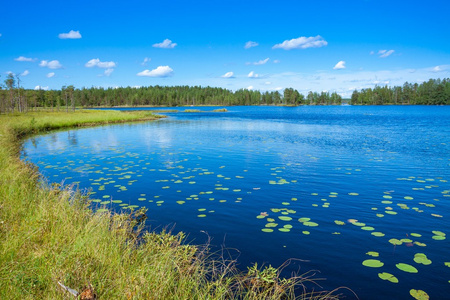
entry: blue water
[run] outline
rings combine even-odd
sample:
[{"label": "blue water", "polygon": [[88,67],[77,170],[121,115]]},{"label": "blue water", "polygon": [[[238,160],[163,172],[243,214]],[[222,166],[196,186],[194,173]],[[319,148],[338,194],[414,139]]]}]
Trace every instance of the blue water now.
[{"label": "blue water", "polygon": [[[37,165],[49,182],[77,183],[81,188],[92,189],[96,207],[127,211],[135,205],[148,207],[148,224],[153,230],[170,229],[187,233],[189,243],[204,244],[211,238],[211,251],[223,252],[237,259],[242,270],[253,263],[279,266],[289,259],[295,258],[284,270],[285,275],[318,270],[316,278],[323,278],[314,289],[333,289],[345,285],[363,299],[411,299],[410,289],[423,290],[433,299],[446,299],[450,293],[450,268],[443,263],[450,261],[450,190],[450,107],[411,106],[387,107],[326,106],[322,107],[228,107],[227,113],[214,113],[210,107],[201,107],[202,113],[167,113],[168,118],[153,122],[115,125],[50,133],[27,140],[24,145],[24,157]],[[424,253],[432,263],[426,265],[413,261],[416,253]],[[392,273],[400,282],[392,283],[377,277],[382,272]],[[399,262],[416,267],[417,273],[404,272],[396,267]],[[385,264],[381,267],[373,268],[361,264],[368,259],[376,259]],[[403,240],[401,245],[392,245],[391,239]]]}]

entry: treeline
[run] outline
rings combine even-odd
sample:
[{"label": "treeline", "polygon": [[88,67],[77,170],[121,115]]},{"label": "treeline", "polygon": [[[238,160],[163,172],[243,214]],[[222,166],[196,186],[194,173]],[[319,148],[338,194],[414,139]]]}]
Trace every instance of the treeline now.
[{"label": "treeline", "polygon": [[20,79],[10,74],[5,81],[5,85],[0,90],[0,112],[25,111],[38,107],[52,108],[69,110],[79,107],[148,106],[172,106],[209,105],[231,106],[238,105],[340,105],[343,99],[336,93],[321,92],[323,93],[310,92],[306,97],[293,88],[287,88],[281,93],[277,91],[264,92],[242,89],[234,92],[223,88],[193,86],[177,86],[171,87],[161,86],[106,88],[85,88],[77,89],[73,86],[65,86],[60,90],[36,90],[24,89],[19,85]]},{"label": "treeline", "polygon": [[387,86],[382,87],[378,86],[374,88],[363,89],[360,91],[355,90],[351,97],[351,104],[354,105],[450,105],[450,78],[444,79],[431,79],[420,84],[412,84],[407,82],[402,86],[389,87]]},{"label": "treeline", "polygon": [[[20,86],[20,77],[9,74],[0,90],[0,113],[18,111],[22,112],[39,107],[72,110],[76,107],[80,107],[149,106],[162,106],[217,105],[221,106],[248,105],[342,105],[342,97],[335,92],[310,92],[305,96],[292,88],[285,88],[282,94],[278,91],[263,92],[243,89],[234,92],[223,88],[192,86],[176,86],[172,87],[164,86],[105,88],[84,88],[78,89],[73,86],[64,86],[59,90],[35,90],[25,89]],[[407,83],[400,87],[377,86],[359,91],[355,90],[351,96],[350,105],[450,105],[450,79],[431,79],[418,85]]]}]

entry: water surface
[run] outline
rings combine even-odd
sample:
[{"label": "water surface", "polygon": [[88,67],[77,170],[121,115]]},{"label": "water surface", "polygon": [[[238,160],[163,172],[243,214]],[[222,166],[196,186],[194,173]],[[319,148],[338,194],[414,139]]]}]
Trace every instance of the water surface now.
[{"label": "water surface", "polygon": [[[318,283],[327,290],[342,286],[350,287],[362,299],[410,299],[409,289],[425,290],[433,299],[445,299],[450,292],[450,267],[444,264],[450,261],[450,244],[445,234],[450,234],[450,146],[450,107],[413,106],[391,107],[357,107],[351,106],[305,107],[228,107],[227,113],[213,113],[211,108],[200,108],[204,113],[168,113],[169,118],[153,122],[115,125],[50,133],[29,139],[24,146],[24,156],[39,167],[41,172],[51,182],[77,183],[82,188],[92,188],[97,207],[115,210],[128,210],[143,206],[148,208],[148,226],[157,230],[168,227],[188,233],[188,241],[201,244],[212,238],[211,247],[215,251],[226,247],[243,269],[254,262],[278,266],[290,258],[298,258],[284,271],[302,273],[312,270],[320,270],[319,277],[328,279]],[[382,280],[378,275],[384,272],[394,275],[399,283]],[[396,267],[400,263],[411,265],[418,273],[406,272]],[[374,259],[384,264],[379,267],[367,267]]]}]

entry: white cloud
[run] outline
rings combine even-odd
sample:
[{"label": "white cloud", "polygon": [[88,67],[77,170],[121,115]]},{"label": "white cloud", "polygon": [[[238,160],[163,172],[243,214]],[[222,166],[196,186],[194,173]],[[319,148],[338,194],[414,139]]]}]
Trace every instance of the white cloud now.
[{"label": "white cloud", "polygon": [[332,68],[336,70],[344,69],[346,68],[345,63],[345,61],[340,61]]},{"label": "white cloud", "polygon": [[58,60],[46,61],[48,60],[42,60],[39,65],[41,67],[47,67],[51,69],[58,69],[62,68],[62,66]]},{"label": "white cloud", "polygon": [[317,37],[301,37],[294,39],[289,40],[285,40],[283,43],[277,44],[272,47],[272,49],[278,49],[278,48],[286,50],[296,49],[300,49],[315,48],[326,46],[328,43],[319,35],[315,36]]},{"label": "white cloud", "polygon": [[233,78],[234,74],[233,72],[228,72],[226,73],[220,77],[224,78]]},{"label": "white cloud", "polygon": [[68,33],[60,33],[58,36],[58,38],[63,39],[80,39],[82,37],[79,31],[70,30],[70,32]]},{"label": "white cloud", "polygon": [[268,81],[263,84],[267,85],[271,85],[273,83],[269,81]]},{"label": "white cloud", "polygon": [[150,71],[148,69],[141,72],[137,73],[137,76],[156,77],[165,77],[172,76],[173,74],[173,69],[168,66],[158,66],[157,68]]},{"label": "white cloud", "polygon": [[278,91],[283,90],[283,87],[277,87],[273,90]]},{"label": "white cloud", "polygon": [[14,59],[15,61],[26,62],[32,62],[37,60],[38,59],[28,58],[23,56],[19,56],[19,57]]},{"label": "white cloud", "polygon": [[380,50],[379,49],[378,54],[380,58],[384,58],[389,56],[395,52],[394,50]]},{"label": "white cloud", "polygon": [[440,72],[445,71],[439,66],[435,66],[432,70],[432,72]]},{"label": "white cloud", "polygon": [[376,52],[372,51],[371,50],[370,55],[374,55],[375,53]]},{"label": "white cloud", "polygon": [[153,47],[158,48],[171,49],[178,45],[176,44],[178,43],[174,43],[169,39],[165,39],[163,42],[159,43],[153,44]]},{"label": "white cloud", "polygon": [[25,70],[24,72],[19,75],[23,76],[26,76],[30,73],[29,70]]},{"label": "white cloud", "polygon": [[259,44],[257,42],[249,41],[245,44],[244,48],[247,49],[258,46]]},{"label": "white cloud", "polygon": [[251,85],[246,88],[248,90],[253,90],[254,87]]},{"label": "white cloud", "polygon": [[149,61],[150,63],[151,59],[152,58],[145,57],[142,63],[141,64],[142,66],[146,66]]},{"label": "white cloud", "polygon": [[110,76],[111,74],[114,70],[115,69],[109,68],[105,70],[104,73],[105,76]]},{"label": "white cloud", "polygon": [[51,72],[46,75],[47,78],[51,78],[55,76],[55,73],[53,72]]},{"label": "white cloud", "polygon": [[251,71],[248,75],[249,78],[258,78],[259,76],[260,75],[253,72],[255,71]]},{"label": "white cloud", "polygon": [[101,62],[98,58],[96,59],[92,59],[88,61],[85,65],[85,67],[91,68],[92,67],[96,67],[94,66],[101,68],[112,68],[116,67],[116,63],[111,61],[109,62]]},{"label": "white cloud", "polygon": [[275,60],[272,62],[276,64],[280,63],[280,60]]},{"label": "white cloud", "polygon": [[252,64],[257,65],[261,65],[266,64],[269,60],[269,58],[266,58],[266,59],[258,61],[259,62],[255,62]]},{"label": "white cloud", "polygon": [[38,86],[35,86],[34,90],[48,90],[49,88],[50,87],[46,86],[45,87],[37,85]]}]

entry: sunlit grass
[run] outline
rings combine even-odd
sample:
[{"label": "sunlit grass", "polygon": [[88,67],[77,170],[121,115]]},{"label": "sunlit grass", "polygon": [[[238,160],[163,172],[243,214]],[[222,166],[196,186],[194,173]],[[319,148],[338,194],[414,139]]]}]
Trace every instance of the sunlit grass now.
[{"label": "sunlit grass", "polygon": [[164,232],[158,234],[144,231],[139,224],[141,215],[136,212],[128,215],[105,212],[94,213],[89,207],[89,198],[71,187],[43,186],[34,167],[19,159],[21,138],[35,133],[64,128],[140,120],[150,120],[158,118],[147,112],[125,113],[114,111],[40,112],[0,116],[0,299],[67,299],[67,293],[60,288],[58,281],[80,292],[84,286],[91,284],[100,299],[320,299],[336,299],[337,295],[329,293],[307,293],[302,284],[312,281],[308,275],[286,279],[280,278],[280,270],[270,267],[260,268],[253,266],[246,272],[238,272],[233,261],[227,261],[219,256],[214,259],[207,246],[185,245],[183,234],[174,235]]}]

